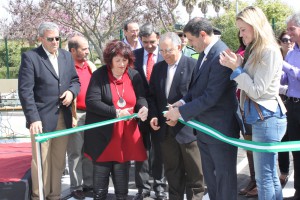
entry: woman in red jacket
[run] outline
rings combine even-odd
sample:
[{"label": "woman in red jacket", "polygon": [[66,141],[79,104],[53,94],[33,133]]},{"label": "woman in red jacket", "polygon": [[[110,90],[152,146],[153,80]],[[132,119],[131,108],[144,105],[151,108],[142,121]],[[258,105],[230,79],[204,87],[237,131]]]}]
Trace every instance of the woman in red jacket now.
[{"label": "woman in red jacket", "polygon": [[[103,54],[106,65],[103,66],[94,72],[90,81],[86,96],[86,107],[87,111],[86,118],[86,124],[89,124],[114,118],[127,116],[137,112],[139,120],[146,120],[148,113],[147,104],[141,83],[142,81],[138,72],[132,69],[134,58],[132,51],[128,45],[120,41],[115,40],[108,43]],[[85,155],[93,160],[94,168],[94,173],[93,177],[94,185],[94,199],[101,200],[105,200],[108,192],[109,178],[111,173],[117,200],[126,200],[128,191],[129,165],[130,160],[144,161],[147,157],[143,142],[137,123],[138,119],[129,119],[131,120],[122,121],[109,125],[99,127],[85,131],[84,140],[85,142],[84,147]]]}]

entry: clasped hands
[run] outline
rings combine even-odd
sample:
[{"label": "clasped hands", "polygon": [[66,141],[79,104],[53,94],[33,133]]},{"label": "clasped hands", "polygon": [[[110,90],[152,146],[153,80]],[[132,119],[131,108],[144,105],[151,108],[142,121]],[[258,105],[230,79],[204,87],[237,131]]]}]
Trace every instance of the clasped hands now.
[{"label": "clasped hands", "polygon": [[243,61],[243,57],[241,55],[237,54],[236,54],[229,49],[226,50],[220,53],[220,57],[219,60],[220,64],[233,70],[233,71],[241,65]]},{"label": "clasped hands", "polygon": [[[178,120],[181,115],[180,115],[178,107],[179,107],[183,105],[182,102],[178,101],[177,102],[171,105],[168,105],[169,110],[165,112],[164,116],[166,119],[166,124],[170,126],[175,126],[177,124]],[[160,126],[158,124],[158,119],[159,118],[155,117],[150,120],[150,125],[153,130],[155,130],[155,131],[160,129]]]}]

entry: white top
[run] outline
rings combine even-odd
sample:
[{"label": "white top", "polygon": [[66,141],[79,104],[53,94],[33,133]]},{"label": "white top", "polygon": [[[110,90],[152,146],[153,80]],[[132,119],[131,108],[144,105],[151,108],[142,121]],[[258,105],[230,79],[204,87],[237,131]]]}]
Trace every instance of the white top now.
[{"label": "white top", "polygon": [[130,47],[132,51],[137,49],[142,48],[142,46],[140,41],[138,38],[137,44],[135,48],[131,46],[127,40],[126,36],[123,41],[124,41],[124,43],[128,44]]},{"label": "white top", "polygon": [[55,54],[52,54],[43,47],[43,44],[42,46],[48,57],[58,77],[59,77],[58,61],[58,52],[59,51],[55,52]]},{"label": "white top", "polygon": [[279,104],[281,109],[284,114],[286,110],[281,99],[278,94],[279,89],[280,85],[280,81],[282,70],[283,60],[279,48],[275,46],[269,46],[262,51],[262,56],[261,61],[257,62],[255,66],[251,60],[254,59],[252,52],[249,57],[243,69],[247,72],[241,74],[234,79],[238,84],[238,88],[242,90],[241,93],[241,105],[243,109],[246,95],[252,100],[257,103],[269,110],[275,113],[279,102]]},{"label": "white top", "polygon": [[166,92],[166,96],[168,99],[170,89],[172,84],[175,73],[177,69],[178,63],[181,58],[181,54],[179,58],[177,61],[174,65],[168,65],[167,71],[166,84],[166,89],[165,87]]},{"label": "white top", "polygon": [[204,61],[206,61],[206,57],[211,49],[217,42],[219,39],[218,37],[214,36],[213,35],[211,43],[204,49],[204,54],[205,54],[201,63],[199,67],[199,69],[200,69]]}]

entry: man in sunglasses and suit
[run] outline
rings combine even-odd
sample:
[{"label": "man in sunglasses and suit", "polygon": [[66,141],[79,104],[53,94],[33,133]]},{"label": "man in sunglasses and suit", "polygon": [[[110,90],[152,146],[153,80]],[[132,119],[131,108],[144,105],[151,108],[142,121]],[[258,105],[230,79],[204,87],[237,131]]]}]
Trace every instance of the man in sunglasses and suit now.
[{"label": "man in sunglasses and suit", "polygon": [[[21,63],[18,81],[18,90],[21,103],[26,120],[26,126],[29,130],[31,134],[32,152],[32,162],[31,166],[32,184],[32,200],[42,199],[39,193],[38,180],[37,158],[36,145],[34,135],[40,133],[44,133],[73,127],[72,126],[71,104],[73,100],[79,92],[80,88],[79,79],[74,66],[74,62],[70,53],[59,48],[59,28],[55,23],[49,22],[44,22],[39,25],[38,31],[39,39],[42,44],[37,48],[26,52],[22,54]],[[65,158],[68,141],[68,135],[51,139],[41,144],[42,167],[43,173],[43,185],[44,199],[55,200],[60,199],[61,189],[61,179],[65,166]]]}]

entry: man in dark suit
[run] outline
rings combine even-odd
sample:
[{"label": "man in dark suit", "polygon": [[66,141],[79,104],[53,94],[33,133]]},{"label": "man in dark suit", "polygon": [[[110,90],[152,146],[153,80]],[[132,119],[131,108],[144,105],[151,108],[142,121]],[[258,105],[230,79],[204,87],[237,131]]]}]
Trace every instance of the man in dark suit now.
[{"label": "man in dark suit", "polygon": [[[238,103],[235,95],[236,85],[234,81],[230,81],[230,77],[232,70],[223,68],[219,62],[219,57],[220,53],[228,48],[226,45],[213,34],[213,28],[211,24],[208,20],[201,18],[194,18],[185,26],[184,31],[190,43],[198,52],[202,52],[195,68],[189,91],[181,100],[173,104],[173,108],[165,114],[166,119],[176,121],[180,116],[186,121],[194,119],[207,125],[219,131],[225,135],[231,137],[238,138],[240,129],[237,115]],[[198,144],[201,155],[204,178],[207,185],[210,200],[237,200],[237,176],[236,172],[237,154],[237,148],[198,131]]]},{"label": "man in dark suit", "polygon": [[[149,119],[144,122],[140,122],[139,127],[143,138],[144,144],[148,154],[148,160],[141,162],[135,162],[135,181],[138,192],[134,198],[134,200],[141,200],[146,197],[150,196],[151,186],[149,179],[151,170],[154,181],[153,190],[155,191],[157,198],[163,199],[166,198],[165,188],[166,184],[164,178],[163,167],[160,148],[159,139],[156,134],[151,134],[151,129],[149,123]],[[149,84],[150,78],[154,64],[155,63],[163,60],[162,56],[159,53],[158,48],[159,34],[155,31],[151,23],[147,23],[140,27],[139,36],[144,47],[133,51],[136,59],[134,64],[135,68],[140,74],[142,78],[145,92],[146,95],[149,94]]]},{"label": "man in dark suit", "polygon": [[153,133],[160,137],[162,154],[165,173],[168,182],[169,190],[169,199],[183,200],[185,189],[188,200],[198,200],[202,199],[204,192],[203,173],[202,173],[200,153],[197,143],[197,139],[191,127],[185,126],[178,122],[174,127],[168,126],[172,121],[166,121],[162,112],[167,110],[166,106],[174,103],[182,98],[187,93],[192,76],[194,68],[196,64],[196,60],[182,55],[181,46],[181,40],[177,34],[172,32],[168,32],[160,37],[159,47],[164,60],[155,64],[150,81],[150,98],[149,96],[150,126],[157,131]]},{"label": "man in dark suit", "polygon": [[[26,125],[31,134],[32,150],[32,163],[31,167],[32,179],[32,199],[39,199],[38,177],[36,145],[34,137],[34,134],[59,130],[72,127],[72,123],[71,104],[73,100],[77,95],[80,89],[79,79],[74,66],[74,62],[70,53],[59,48],[59,29],[57,25],[51,22],[43,22],[38,29],[39,39],[42,45],[35,49],[26,52],[22,54],[21,64],[19,72],[18,87],[20,100],[26,119]],[[42,165],[43,173],[43,186],[45,199],[49,199],[53,200],[60,199],[61,189],[61,179],[65,166],[65,159],[68,140],[68,136],[64,136],[48,140],[41,144]]]}]

